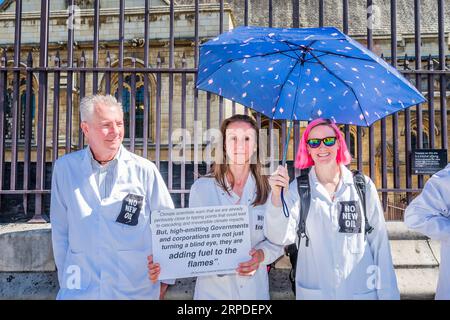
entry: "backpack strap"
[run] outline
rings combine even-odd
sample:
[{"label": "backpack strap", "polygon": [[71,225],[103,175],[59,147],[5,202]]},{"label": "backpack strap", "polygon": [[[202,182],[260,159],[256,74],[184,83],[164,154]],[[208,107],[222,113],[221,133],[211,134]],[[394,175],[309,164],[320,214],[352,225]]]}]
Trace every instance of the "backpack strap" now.
[{"label": "backpack strap", "polygon": [[310,245],[309,244],[309,239],[306,233],[306,220],[308,213],[310,205],[311,194],[310,189],[309,178],[309,174],[310,168],[302,169],[299,176],[297,178],[297,183],[298,193],[300,197],[300,205],[299,222],[297,231],[298,239],[298,243],[291,244],[285,247],[286,254],[289,258],[292,267],[289,274],[289,278],[294,294],[296,293],[296,285],[295,281],[296,273],[296,269],[298,253],[298,249],[300,245],[301,238],[306,238],[306,246]]},{"label": "backpack strap", "polygon": [[306,238],[306,246],[310,245],[309,244],[309,239],[306,233],[306,221],[309,210],[311,197],[311,193],[309,179],[309,172],[311,168],[301,169],[300,175],[297,178],[297,183],[298,191],[300,198],[300,207],[299,224],[297,232],[299,241],[298,242],[298,246],[300,246],[300,242],[301,238]]},{"label": "backpack strap", "polygon": [[370,234],[373,230],[374,228],[370,225],[367,217],[366,196],[366,183],[365,178],[363,174],[357,170],[353,170],[352,172],[353,174],[353,178],[356,189],[361,200],[363,205],[364,216],[365,222],[365,235]]},{"label": "backpack strap", "polygon": [[295,295],[296,291],[296,286],[295,282],[296,272],[296,268],[298,253],[297,245],[295,243],[293,244],[287,245],[285,248],[285,253],[289,258],[291,264],[291,268],[289,274],[289,279],[291,283],[291,287]]}]

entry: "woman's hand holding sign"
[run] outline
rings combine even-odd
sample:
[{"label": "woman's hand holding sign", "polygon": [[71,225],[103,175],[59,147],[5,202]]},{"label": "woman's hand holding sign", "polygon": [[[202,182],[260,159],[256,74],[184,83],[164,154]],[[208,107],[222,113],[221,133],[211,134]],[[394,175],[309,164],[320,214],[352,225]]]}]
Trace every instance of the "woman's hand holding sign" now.
[{"label": "woman's hand holding sign", "polygon": [[259,268],[260,263],[264,260],[264,251],[261,249],[252,249],[249,254],[253,257],[250,260],[239,264],[238,268],[236,270],[240,276],[253,276],[258,268]]}]

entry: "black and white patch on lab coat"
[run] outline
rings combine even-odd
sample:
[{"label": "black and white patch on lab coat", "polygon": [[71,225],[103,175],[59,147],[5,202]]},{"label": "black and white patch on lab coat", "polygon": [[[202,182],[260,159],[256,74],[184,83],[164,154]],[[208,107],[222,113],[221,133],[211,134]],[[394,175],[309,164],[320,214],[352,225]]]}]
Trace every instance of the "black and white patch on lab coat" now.
[{"label": "black and white patch on lab coat", "polygon": [[339,232],[344,233],[361,233],[361,228],[362,218],[359,203],[358,201],[342,201],[340,203],[339,223],[339,228],[340,226]]},{"label": "black and white patch on lab coat", "polygon": [[139,215],[143,204],[143,196],[129,193],[124,199],[123,198],[121,211],[116,220],[116,222],[132,226],[137,226],[138,222]]}]

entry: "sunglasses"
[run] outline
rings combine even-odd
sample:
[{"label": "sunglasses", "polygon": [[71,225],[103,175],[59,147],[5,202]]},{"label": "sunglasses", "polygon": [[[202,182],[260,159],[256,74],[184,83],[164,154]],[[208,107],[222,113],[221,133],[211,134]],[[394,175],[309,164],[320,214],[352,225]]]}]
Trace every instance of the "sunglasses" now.
[{"label": "sunglasses", "polygon": [[335,145],[337,138],[335,137],[326,137],[322,139],[315,138],[307,140],[307,144],[312,148],[318,148],[320,145],[322,141],[324,145],[328,147]]}]

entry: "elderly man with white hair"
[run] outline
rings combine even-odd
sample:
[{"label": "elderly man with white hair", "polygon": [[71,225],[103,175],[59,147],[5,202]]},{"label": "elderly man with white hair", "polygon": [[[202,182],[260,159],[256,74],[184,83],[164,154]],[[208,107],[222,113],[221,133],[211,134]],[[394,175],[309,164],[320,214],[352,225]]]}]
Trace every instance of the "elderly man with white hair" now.
[{"label": "elderly man with white hair", "polygon": [[152,210],[174,208],[173,203],[164,181],[153,163],[126,150],[122,144],[124,133],[124,126],[122,106],[114,97],[97,95],[84,98],[80,103],[81,127],[89,146],[82,150],[68,154],[58,159],[54,165],[52,178],[51,205],[52,242],[60,287],[57,299],[158,299],[166,287],[163,283],[152,284],[147,278],[147,258],[152,252],[152,246],[150,226],[150,215]]}]

